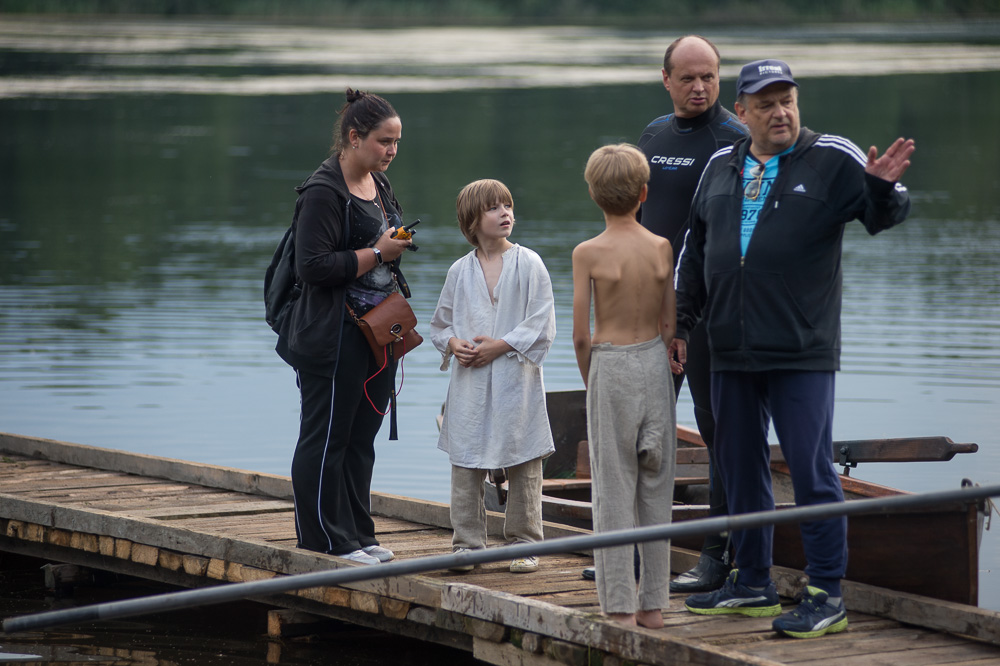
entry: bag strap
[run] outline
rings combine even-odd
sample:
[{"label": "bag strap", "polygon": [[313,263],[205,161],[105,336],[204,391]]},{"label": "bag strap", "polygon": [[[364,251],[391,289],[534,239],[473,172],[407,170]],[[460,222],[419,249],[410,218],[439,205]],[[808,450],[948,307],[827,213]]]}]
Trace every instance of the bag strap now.
[{"label": "bag strap", "polygon": [[[382,367],[364,382],[364,393],[373,409],[382,416],[387,415],[377,408],[368,394],[367,386],[370,381],[385,369],[394,359],[394,344],[390,343],[383,347],[384,355]],[[387,412],[390,417],[390,427],[389,440],[394,441],[398,439],[397,424],[397,406],[396,399],[398,392],[393,378],[390,394],[390,403]],[[388,264],[393,275],[396,286],[402,293],[404,297],[409,298],[411,294],[408,285],[399,268],[399,257]],[[376,182],[376,192],[384,222],[388,228],[388,219],[385,207],[381,197],[379,180],[373,176]],[[356,324],[359,324],[359,319],[345,297],[345,306],[349,314]],[[405,371],[402,371],[402,360],[400,364],[401,375],[400,390],[405,379]]]},{"label": "bag strap", "polygon": [[[364,390],[365,396],[374,410],[382,416],[389,414],[390,418],[390,431],[388,439],[392,441],[398,440],[397,421],[397,410],[396,397],[401,390],[405,377],[405,372],[403,368],[404,359],[400,361],[401,380],[399,390],[396,389],[394,379],[390,392],[390,404],[387,412],[381,412],[375,405],[368,393],[367,387],[368,383],[384,370],[393,359],[393,344],[389,344],[384,347],[384,358],[383,365],[370,377],[364,382]],[[404,340],[404,355],[405,353],[405,338]]]},{"label": "bag strap", "polygon": [[345,307],[348,313],[354,322],[356,324],[360,326],[359,319],[352,307],[350,305],[345,295]]}]

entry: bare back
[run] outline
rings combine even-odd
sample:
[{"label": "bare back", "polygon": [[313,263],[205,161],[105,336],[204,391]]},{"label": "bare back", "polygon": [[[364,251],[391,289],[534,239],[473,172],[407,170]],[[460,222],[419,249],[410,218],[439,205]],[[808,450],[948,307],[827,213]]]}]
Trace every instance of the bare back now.
[{"label": "bare back", "polygon": [[672,250],[669,241],[648,231],[633,220],[623,224],[610,224],[604,233],[581,244],[575,253],[574,264],[582,273],[580,279],[588,277],[593,294],[594,320],[593,343],[608,343],[623,345],[644,342],[656,337],[672,337],[674,315]]}]

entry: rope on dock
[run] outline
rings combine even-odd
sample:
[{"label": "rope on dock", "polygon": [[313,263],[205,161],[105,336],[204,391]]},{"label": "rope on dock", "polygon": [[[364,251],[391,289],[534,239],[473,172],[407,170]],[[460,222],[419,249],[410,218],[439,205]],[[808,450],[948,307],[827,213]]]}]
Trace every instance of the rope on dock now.
[{"label": "rope on dock", "polygon": [[3,620],[3,632],[10,633],[43,629],[65,624],[114,619],[216,604],[316,587],[334,586],[388,577],[415,574],[447,569],[453,566],[488,563],[528,556],[549,555],[675,538],[698,536],[779,524],[812,521],[859,514],[884,513],[894,510],[954,502],[971,503],[1000,495],[1000,485],[968,486],[956,490],[855,500],[770,511],[718,517],[595,534],[570,537],[398,561],[374,565],[354,565],[330,570],[278,577],[265,580],[229,584],[14,617]]}]

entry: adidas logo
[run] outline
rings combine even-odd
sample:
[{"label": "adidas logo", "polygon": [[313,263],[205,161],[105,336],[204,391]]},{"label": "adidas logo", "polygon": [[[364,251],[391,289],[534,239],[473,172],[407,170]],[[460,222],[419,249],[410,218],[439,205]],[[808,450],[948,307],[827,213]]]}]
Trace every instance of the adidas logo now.
[{"label": "adidas logo", "polygon": [[798,184],[793,190],[794,192],[801,193],[806,193],[806,189],[804,185],[802,184]]}]

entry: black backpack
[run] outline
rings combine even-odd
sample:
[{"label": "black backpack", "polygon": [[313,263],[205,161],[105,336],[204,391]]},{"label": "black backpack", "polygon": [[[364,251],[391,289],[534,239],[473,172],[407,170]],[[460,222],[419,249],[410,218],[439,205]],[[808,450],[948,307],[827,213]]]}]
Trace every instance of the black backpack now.
[{"label": "black backpack", "polygon": [[280,330],[281,324],[295,300],[300,296],[302,289],[295,273],[295,267],[293,223],[286,231],[278,244],[264,277],[264,290],[265,320],[277,334]]}]

